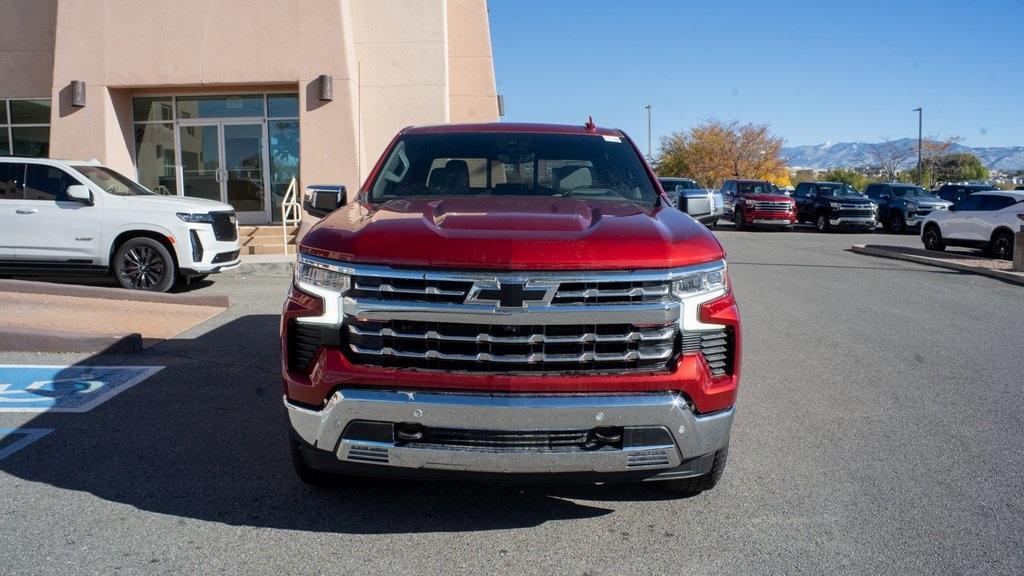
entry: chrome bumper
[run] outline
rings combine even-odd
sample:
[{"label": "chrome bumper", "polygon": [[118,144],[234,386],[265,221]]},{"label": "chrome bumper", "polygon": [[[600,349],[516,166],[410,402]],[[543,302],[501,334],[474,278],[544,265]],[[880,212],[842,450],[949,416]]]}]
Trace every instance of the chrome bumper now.
[{"label": "chrome bumper", "polygon": [[[346,389],[337,391],[322,410],[312,410],[284,401],[294,432],[303,442],[343,463],[398,469],[452,471],[493,474],[531,474],[657,472],[679,468],[684,462],[713,453],[727,444],[735,409],[702,416],[694,414],[684,399],[673,393],[604,396],[582,395],[550,395],[542,396],[431,393]],[[343,438],[347,425],[355,420],[392,423],[414,423],[426,427],[505,431],[587,430],[599,427],[628,427],[663,428],[669,432],[670,443],[589,450],[506,450],[443,446],[411,446],[398,443]]]},{"label": "chrome bumper", "polygon": [[873,217],[841,217],[834,219],[828,219],[831,226],[877,226],[877,220]]}]

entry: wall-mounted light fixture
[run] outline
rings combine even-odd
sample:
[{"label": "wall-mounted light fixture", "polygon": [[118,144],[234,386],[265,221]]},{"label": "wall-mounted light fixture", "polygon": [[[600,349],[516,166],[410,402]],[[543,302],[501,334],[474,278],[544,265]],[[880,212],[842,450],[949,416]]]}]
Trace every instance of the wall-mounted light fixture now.
[{"label": "wall-mounted light fixture", "polygon": [[498,116],[502,118],[505,114],[504,98],[502,94],[498,94],[497,97]]},{"label": "wall-mounted light fixture", "polygon": [[319,101],[329,101],[333,100],[333,79],[331,75],[324,74],[319,76]]},{"label": "wall-mounted light fixture", "polygon": [[85,81],[75,80],[70,83],[71,93],[71,105],[74,107],[84,107],[86,104],[86,85]]}]

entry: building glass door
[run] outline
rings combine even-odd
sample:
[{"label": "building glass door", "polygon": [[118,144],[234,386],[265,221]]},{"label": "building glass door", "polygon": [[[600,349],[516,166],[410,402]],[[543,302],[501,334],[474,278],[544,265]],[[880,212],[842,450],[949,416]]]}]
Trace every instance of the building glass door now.
[{"label": "building glass door", "polygon": [[263,122],[251,120],[225,120],[221,121],[180,122],[178,128],[181,173],[180,177],[181,195],[209,199],[231,204],[234,208],[241,223],[259,223],[268,221],[266,200],[265,139]]}]

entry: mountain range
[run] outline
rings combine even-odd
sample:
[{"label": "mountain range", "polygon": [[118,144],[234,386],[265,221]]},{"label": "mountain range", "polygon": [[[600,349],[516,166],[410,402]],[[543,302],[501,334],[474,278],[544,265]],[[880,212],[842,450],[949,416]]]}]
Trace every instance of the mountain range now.
[{"label": "mountain range", "polygon": [[[789,168],[820,169],[859,167],[878,164],[872,154],[871,143],[859,142],[828,142],[823,144],[783,147],[781,153]],[[1002,147],[970,147],[955,143],[950,149],[950,153],[968,152],[976,155],[987,168],[1005,171],[1024,170],[1024,146]],[[917,141],[911,137],[893,141],[900,146],[906,146],[916,151]],[[905,163],[905,169],[916,165],[916,154]]]}]

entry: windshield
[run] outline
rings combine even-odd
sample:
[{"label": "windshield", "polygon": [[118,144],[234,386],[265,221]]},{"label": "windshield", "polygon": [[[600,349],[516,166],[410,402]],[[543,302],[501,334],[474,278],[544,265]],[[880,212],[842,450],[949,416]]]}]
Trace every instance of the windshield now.
[{"label": "windshield", "polygon": [[899,197],[930,197],[933,196],[922,188],[915,186],[892,186],[894,196]]},{"label": "windshield", "polygon": [[405,134],[395,145],[371,189],[369,201],[378,202],[411,197],[504,196],[569,197],[600,200],[633,202],[653,206],[658,197],[638,155],[630,144],[619,137],[590,135],[511,133]]},{"label": "windshield", "polygon": [[680,180],[660,180],[663,189],[669,192],[674,191],[678,187],[684,190],[700,189],[699,185],[694,180],[682,179]]},{"label": "windshield", "polygon": [[779,194],[778,189],[768,182],[738,182],[737,185],[739,194],[744,195],[770,194],[777,195]]},{"label": "windshield", "polygon": [[828,184],[826,185],[818,185],[819,194],[824,197],[831,197],[835,198],[848,197],[860,197],[861,195],[855,189],[848,185]]},{"label": "windshield", "polygon": [[141,185],[107,167],[99,166],[75,166],[76,170],[96,185],[108,193],[118,196],[149,196],[156,194]]}]

